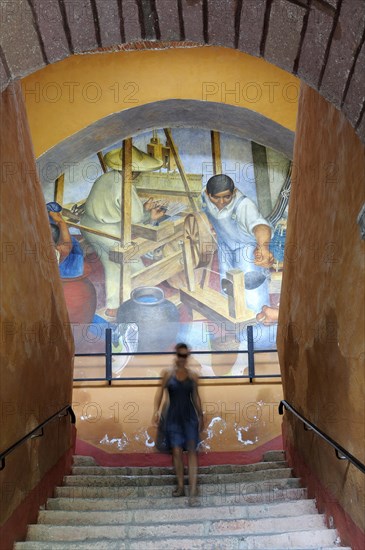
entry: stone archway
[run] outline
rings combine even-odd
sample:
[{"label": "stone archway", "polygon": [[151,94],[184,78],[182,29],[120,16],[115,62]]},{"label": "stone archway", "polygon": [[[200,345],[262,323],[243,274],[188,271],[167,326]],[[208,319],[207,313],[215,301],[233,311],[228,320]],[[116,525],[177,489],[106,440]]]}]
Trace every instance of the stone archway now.
[{"label": "stone archway", "polygon": [[0,72],[1,90],[12,80],[25,76],[49,64],[79,53],[111,49],[190,47],[194,45],[219,45],[236,49],[265,59],[302,79],[343,112],[362,140],[365,141],[364,101],[365,97],[364,46],[365,5],[362,0],[124,0],[81,0],[76,2],[68,0],[19,0],[19,2],[3,2],[1,6],[2,36],[0,51]]}]

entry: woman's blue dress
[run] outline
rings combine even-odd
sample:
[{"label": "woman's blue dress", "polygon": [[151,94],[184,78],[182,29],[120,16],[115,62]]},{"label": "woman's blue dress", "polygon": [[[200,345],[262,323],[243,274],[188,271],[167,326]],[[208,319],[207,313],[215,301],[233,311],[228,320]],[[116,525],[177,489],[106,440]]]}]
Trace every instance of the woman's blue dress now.
[{"label": "woman's blue dress", "polygon": [[196,383],[193,379],[189,377],[182,381],[179,381],[174,374],[168,380],[166,387],[168,391],[170,401],[166,418],[166,430],[168,442],[170,448],[179,447],[188,450],[196,449],[199,442],[199,418],[193,402],[193,395],[196,388]]}]

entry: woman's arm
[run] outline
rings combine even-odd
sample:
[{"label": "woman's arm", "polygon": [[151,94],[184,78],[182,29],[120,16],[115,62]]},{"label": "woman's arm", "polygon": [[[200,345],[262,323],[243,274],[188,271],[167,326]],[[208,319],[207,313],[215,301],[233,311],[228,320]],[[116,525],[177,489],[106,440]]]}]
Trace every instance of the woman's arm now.
[{"label": "woman's arm", "polygon": [[152,421],[153,424],[157,424],[159,420],[160,416],[160,412],[159,411],[162,401],[163,395],[169,375],[169,371],[165,370],[163,374],[161,379],[161,383],[156,393],[154,403],[154,410],[153,414]]},{"label": "woman's arm", "polygon": [[199,378],[198,376],[194,374],[193,377],[194,383],[194,387],[192,396],[193,402],[199,418],[200,429],[202,430],[203,428],[203,418],[202,405],[199,393],[198,386],[199,382]]}]

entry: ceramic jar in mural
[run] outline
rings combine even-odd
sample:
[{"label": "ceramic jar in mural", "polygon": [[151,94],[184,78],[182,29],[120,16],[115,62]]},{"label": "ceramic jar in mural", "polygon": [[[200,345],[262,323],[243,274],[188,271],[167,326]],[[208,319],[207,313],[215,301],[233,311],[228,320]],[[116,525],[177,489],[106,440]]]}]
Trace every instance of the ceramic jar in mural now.
[{"label": "ceramic jar in mural", "polygon": [[83,275],[73,278],[61,278],[66,304],[71,324],[89,324],[92,322],[96,308],[96,291],[94,286],[88,278],[91,271],[90,267],[85,263]]},{"label": "ceramic jar in mural", "polygon": [[117,317],[117,323],[121,323],[125,324],[134,323],[138,326],[138,352],[144,352],[152,351],[156,352],[163,351],[175,344],[177,335],[179,328],[179,313],[177,307],[170,301],[165,298],[162,290],[157,287],[138,287],[132,291],[130,299],[125,302],[119,307]]}]

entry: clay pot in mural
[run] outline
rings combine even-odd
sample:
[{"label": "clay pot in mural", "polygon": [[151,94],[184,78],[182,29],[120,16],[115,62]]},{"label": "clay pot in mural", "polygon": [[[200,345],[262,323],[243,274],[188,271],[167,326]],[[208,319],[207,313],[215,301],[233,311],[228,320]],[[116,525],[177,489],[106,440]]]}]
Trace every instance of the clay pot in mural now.
[{"label": "clay pot in mural", "polygon": [[73,278],[61,278],[68,313],[70,322],[73,324],[89,324],[92,322],[96,309],[96,293],[95,288],[88,278],[87,278],[91,271],[85,263],[83,275]]},{"label": "clay pot in mural", "polygon": [[179,328],[179,313],[177,307],[171,302],[165,298],[162,290],[157,287],[138,287],[132,291],[130,299],[125,302],[119,307],[117,315],[117,323],[135,323],[138,327],[138,352],[146,352],[150,351],[157,352],[165,350],[170,347],[176,342],[176,338]]}]

